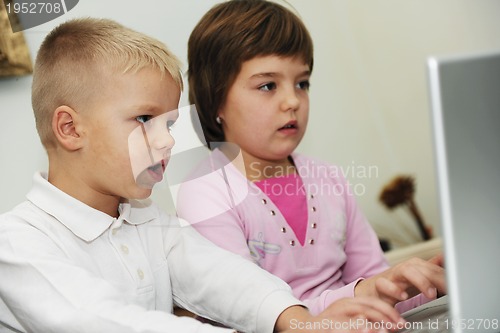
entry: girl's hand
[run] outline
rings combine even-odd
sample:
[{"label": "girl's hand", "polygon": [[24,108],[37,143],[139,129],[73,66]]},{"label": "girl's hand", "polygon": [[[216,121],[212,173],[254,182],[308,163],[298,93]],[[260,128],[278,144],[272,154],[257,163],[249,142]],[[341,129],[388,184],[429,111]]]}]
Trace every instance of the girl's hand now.
[{"label": "girl's hand", "polygon": [[374,296],[379,298],[394,306],[398,302],[403,301],[422,292],[428,299],[433,299],[440,295],[446,294],[446,286],[442,255],[439,255],[427,261],[417,258],[413,258],[399,264],[377,275],[359,282],[355,289],[355,296]]},{"label": "girl's hand", "polygon": [[347,298],[341,299],[333,303],[321,313],[317,316],[307,315],[301,315],[289,317],[288,322],[285,329],[277,332],[293,333],[306,333],[310,332],[321,333],[338,333],[355,332],[372,333],[385,332],[390,330],[395,331],[404,327],[405,322],[400,315],[393,307],[377,298],[369,297],[358,297],[354,298]]},{"label": "girl's hand", "polygon": [[[323,323],[331,323],[331,326],[323,332],[376,332],[390,330],[396,330],[401,327],[405,322],[398,312],[393,307],[377,298],[371,297],[358,297],[354,298],[344,298],[333,303],[318,316]],[[380,323],[380,325],[370,325],[370,323]],[[376,327],[379,329],[372,329]]]}]

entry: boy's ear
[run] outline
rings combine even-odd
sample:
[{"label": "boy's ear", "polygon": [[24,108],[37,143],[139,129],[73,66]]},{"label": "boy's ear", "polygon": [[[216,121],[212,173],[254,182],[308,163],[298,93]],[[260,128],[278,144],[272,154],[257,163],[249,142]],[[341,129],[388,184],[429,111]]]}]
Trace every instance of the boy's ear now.
[{"label": "boy's ear", "polygon": [[80,134],[77,128],[78,115],[75,110],[68,106],[59,106],[54,112],[52,120],[52,129],[55,136],[58,142],[66,149],[72,151],[80,149],[82,146],[82,139]]}]

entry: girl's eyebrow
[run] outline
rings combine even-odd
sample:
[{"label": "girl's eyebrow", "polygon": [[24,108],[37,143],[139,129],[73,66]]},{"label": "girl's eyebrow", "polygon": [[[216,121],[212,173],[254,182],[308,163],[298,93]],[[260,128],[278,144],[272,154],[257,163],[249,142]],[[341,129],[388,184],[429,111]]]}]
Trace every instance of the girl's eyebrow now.
[{"label": "girl's eyebrow", "polygon": [[279,73],[271,72],[265,72],[263,73],[258,73],[254,74],[249,78],[256,78],[267,77],[271,77],[280,76],[280,74]]},{"label": "girl's eyebrow", "polygon": [[300,77],[306,76],[310,76],[311,75],[311,71],[308,69],[306,70],[305,70],[298,75]]},{"label": "girl's eyebrow", "polygon": [[[284,76],[280,73],[274,72],[264,72],[262,73],[257,73],[251,76],[250,78],[273,77],[275,77]],[[308,76],[312,73],[311,72],[309,69],[307,69],[297,75],[297,77]]]}]

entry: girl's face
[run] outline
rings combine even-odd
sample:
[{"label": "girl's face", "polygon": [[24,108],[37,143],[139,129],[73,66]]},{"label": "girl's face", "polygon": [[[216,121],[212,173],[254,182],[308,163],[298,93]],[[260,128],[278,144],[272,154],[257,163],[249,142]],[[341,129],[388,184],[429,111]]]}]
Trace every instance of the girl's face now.
[{"label": "girl's face", "polygon": [[288,156],[293,152],[300,142],[306,130],[309,110],[309,98],[308,93],[310,73],[310,67],[299,57],[280,57],[275,55],[256,57],[243,63],[241,69],[229,91],[225,102],[219,112],[219,116],[222,120],[226,141],[239,145],[243,152],[246,164],[256,162],[286,163]]}]

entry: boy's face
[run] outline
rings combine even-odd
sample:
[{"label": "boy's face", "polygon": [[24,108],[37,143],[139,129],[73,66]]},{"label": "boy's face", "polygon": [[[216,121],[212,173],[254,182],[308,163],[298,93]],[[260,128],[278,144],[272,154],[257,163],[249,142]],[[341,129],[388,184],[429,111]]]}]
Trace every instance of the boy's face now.
[{"label": "boy's face", "polygon": [[300,58],[271,56],[257,57],[243,63],[241,69],[229,91],[225,102],[219,114],[223,121],[223,125],[226,141],[238,144],[248,157],[259,160],[278,161],[285,159],[293,152],[302,139],[307,125],[309,109],[309,97],[308,93],[310,72],[308,65]]},{"label": "boy's face", "polygon": [[85,176],[93,190],[99,193],[125,198],[145,198],[149,196],[155,183],[161,181],[174,141],[168,129],[178,117],[177,109],[180,97],[180,89],[168,73],[161,77],[161,73],[152,69],[143,69],[136,73],[119,74],[115,73],[104,78],[107,82],[101,96],[94,100],[91,108],[83,113],[87,143],[83,152],[86,159],[86,165],[90,166]]}]

